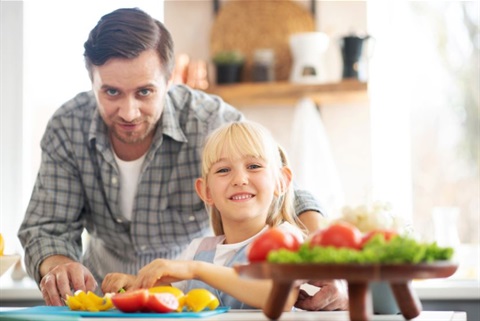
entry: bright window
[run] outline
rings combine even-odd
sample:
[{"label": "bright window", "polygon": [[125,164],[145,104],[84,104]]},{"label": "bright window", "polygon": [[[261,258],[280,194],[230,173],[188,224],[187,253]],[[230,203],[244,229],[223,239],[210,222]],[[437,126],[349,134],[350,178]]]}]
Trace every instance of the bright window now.
[{"label": "bright window", "polygon": [[[376,40],[371,64],[370,87],[372,114],[373,176],[376,198],[391,201],[399,212],[412,219],[414,228],[427,238],[454,244],[456,237],[446,236],[448,231],[456,231],[463,246],[460,251],[463,255],[476,257],[478,268],[478,255],[480,215],[479,208],[480,196],[479,162],[480,92],[480,30],[479,3],[471,1],[411,2],[379,2],[373,1],[368,3],[368,16],[369,30]],[[477,270],[464,271],[466,277],[480,277]],[[438,214],[445,223],[443,227],[438,226]]]}]

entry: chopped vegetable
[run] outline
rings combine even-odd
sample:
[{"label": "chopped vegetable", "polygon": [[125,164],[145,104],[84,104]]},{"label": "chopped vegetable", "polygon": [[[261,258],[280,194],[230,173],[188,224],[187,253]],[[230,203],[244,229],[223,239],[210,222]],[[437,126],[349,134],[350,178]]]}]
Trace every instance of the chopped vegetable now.
[{"label": "chopped vegetable", "polygon": [[66,305],[72,310],[88,311],[93,312],[104,311],[114,308],[111,300],[111,296],[107,294],[103,297],[99,297],[94,293],[90,291],[86,293],[81,290],[77,290],[73,296],[67,295],[65,302]]},{"label": "chopped vegetable", "polygon": [[205,289],[201,288],[197,288],[191,290],[186,294],[184,302],[186,307],[188,311],[197,312],[203,311],[204,309],[215,310],[219,306],[219,302],[218,298],[209,291]]},{"label": "chopped vegetable", "polygon": [[166,285],[168,286],[159,286],[150,288],[147,290],[151,293],[149,294],[156,293],[170,293],[174,295],[177,299],[179,304],[178,305],[177,312],[181,312],[183,310],[184,304],[185,295],[182,290],[179,289],[175,287]]}]

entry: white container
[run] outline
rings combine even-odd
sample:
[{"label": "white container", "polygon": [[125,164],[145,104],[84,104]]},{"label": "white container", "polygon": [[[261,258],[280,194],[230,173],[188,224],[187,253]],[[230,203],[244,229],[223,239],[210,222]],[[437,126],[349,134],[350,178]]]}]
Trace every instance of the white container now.
[{"label": "white container", "polygon": [[290,81],[296,83],[321,83],[325,81],[326,77],[325,69],[323,65],[323,55],[327,49],[330,41],[328,36],[324,33],[320,32],[293,33],[289,39],[290,47],[293,59],[292,69],[290,75]]}]

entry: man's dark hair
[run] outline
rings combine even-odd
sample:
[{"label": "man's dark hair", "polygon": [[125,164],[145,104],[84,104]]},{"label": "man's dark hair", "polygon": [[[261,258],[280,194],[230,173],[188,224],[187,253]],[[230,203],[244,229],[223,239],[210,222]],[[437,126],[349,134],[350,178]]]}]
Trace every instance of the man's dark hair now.
[{"label": "man's dark hair", "polygon": [[92,65],[101,66],[111,58],[124,58],[131,59],[137,57],[143,52],[147,50],[154,49],[158,53],[164,73],[168,80],[173,70],[175,61],[174,58],[173,41],[171,35],[163,24],[138,8],[122,8],[105,15],[101,18],[95,27],[90,33],[88,39],[84,45],[85,50],[84,55],[87,69],[92,78]]}]

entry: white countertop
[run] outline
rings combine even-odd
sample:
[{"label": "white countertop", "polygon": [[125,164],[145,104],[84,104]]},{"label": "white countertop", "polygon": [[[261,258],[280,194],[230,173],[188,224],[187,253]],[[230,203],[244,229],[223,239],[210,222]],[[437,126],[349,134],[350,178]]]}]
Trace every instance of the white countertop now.
[{"label": "white countertop", "polygon": [[432,279],[424,280],[413,281],[413,287],[418,296],[422,300],[480,300],[480,280],[444,279],[440,280]]},{"label": "white countertop", "polygon": [[[480,280],[441,279],[443,280],[429,279],[431,280],[421,280],[413,282],[413,286],[418,296],[421,300],[480,300]],[[0,301],[17,301],[42,300],[41,294],[35,282],[28,277],[18,282],[14,281],[7,275],[0,278]]]},{"label": "white countertop", "polygon": [[[347,311],[337,311],[329,312],[325,311],[317,312],[296,311],[292,312],[284,312],[280,317],[279,321],[296,321],[301,320],[310,321],[350,321],[349,314]],[[205,320],[220,321],[267,321],[271,320],[260,311],[250,310],[233,310],[224,313],[207,317]],[[423,311],[419,316],[410,320],[415,321],[466,321],[467,317],[465,312],[444,311]],[[160,320],[157,318],[89,318],[80,318],[77,320],[100,321],[123,321],[127,320],[138,321]],[[405,321],[403,315],[373,315],[370,320],[373,321]],[[161,320],[169,321],[198,321],[198,318],[161,318]],[[34,320],[47,320],[48,316],[44,316]],[[10,308],[0,308],[0,311],[6,311]]]}]

